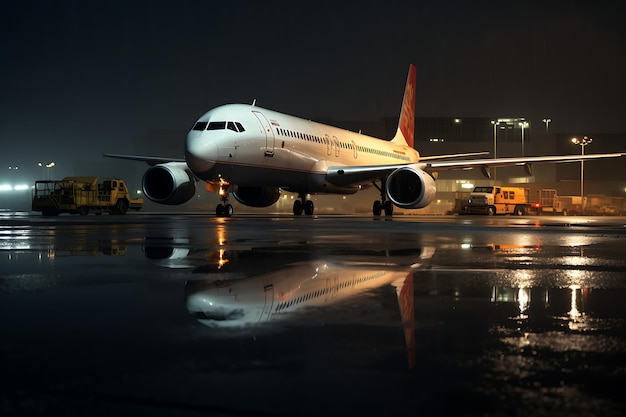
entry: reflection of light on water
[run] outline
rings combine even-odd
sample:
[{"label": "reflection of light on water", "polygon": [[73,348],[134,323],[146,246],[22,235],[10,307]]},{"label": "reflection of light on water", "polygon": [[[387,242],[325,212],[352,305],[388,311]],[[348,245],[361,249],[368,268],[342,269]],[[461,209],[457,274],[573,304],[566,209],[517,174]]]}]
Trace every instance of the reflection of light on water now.
[{"label": "reflection of light on water", "polygon": [[229,259],[224,258],[225,252],[225,250],[224,249],[220,249],[219,252],[218,269],[220,269],[229,262]]},{"label": "reflection of light on water", "polygon": [[570,256],[564,258],[564,264],[578,266],[588,265],[591,264],[591,259],[584,256],[584,249],[582,246],[578,248],[574,248],[575,251],[578,251],[578,254]]},{"label": "reflection of light on water", "polygon": [[511,281],[516,284],[519,289],[531,287],[533,286],[533,276],[529,271],[525,270],[516,270],[512,272],[511,277]]},{"label": "reflection of light on water", "polygon": [[226,238],[226,230],[225,226],[222,224],[217,227],[216,233],[217,231],[217,236],[218,244],[221,245],[225,245],[227,241]]},{"label": "reflection of light on water", "polygon": [[526,312],[530,304],[531,295],[530,292],[530,288],[520,288],[519,287],[517,299],[518,297],[518,302],[520,313],[520,317],[524,318],[528,317],[524,314]]},{"label": "reflection of light on water", "polygon": [[592,237],[579,235],[572,235],[564,234],[562,237],[562,246],[579,247],[589,245],[594,243],[594,239]]},{"label": "reflection of light on water", "polygon": [[[577,270],[567,270],[566,275],[567,281],[570,283],[569,288],[581,288],[583,285],[583,281],[587,278],[591,278],[589,271]],[[588,286],[590,285],[585,285]]]},{"label": "reflection of light on water", "polygon": [[526,247],[530,247],[538,245],[538,236],[535,234],[517,234],[516,237],[516,245]]},{"label": "reflection of light on water", "polygon": [[581,288],[577,285],[572,285],[569,287],[571,290],[571,305],[570,310],[568,313],[569,317],[574,320],[580,317],[581,315],[580,310],[579,312],[577,304],[577,300],[578,290]]}]

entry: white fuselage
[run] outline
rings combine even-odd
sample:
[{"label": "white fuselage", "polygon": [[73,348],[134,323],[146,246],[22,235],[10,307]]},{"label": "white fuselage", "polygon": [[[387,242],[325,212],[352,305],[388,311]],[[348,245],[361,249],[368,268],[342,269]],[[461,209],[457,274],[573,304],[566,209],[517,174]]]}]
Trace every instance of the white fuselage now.
[{"label": "white fuselage", "polygon": [[370,185],[370,180],[344,187],[338,187],[324,180],[329,166],[369,166],[407,164],[419,162],[419,152],[405,144],[395,143],[250,105],[230,104],[215,108],[203,115],[187,135],[185,156],[187,164],[196,176],[209,183],[224,183],[242,186],[261,186],[276,187],[296,191],[331,193],[350,193],[358,191],[362,185]]}]

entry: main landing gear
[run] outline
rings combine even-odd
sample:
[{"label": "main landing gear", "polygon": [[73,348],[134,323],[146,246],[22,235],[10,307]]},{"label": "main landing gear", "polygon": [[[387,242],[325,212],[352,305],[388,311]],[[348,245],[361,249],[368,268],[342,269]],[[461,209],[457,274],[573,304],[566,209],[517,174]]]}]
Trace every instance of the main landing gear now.
[{"label": "main landing gear", "polygon": [[306,199],[306,194],[299,194],[299,199],[294,201],[293,208],[293,215],[302,215],[304,210],[304,214],[309,215],[313,215],[314,211],[314,205],[313,201]]},{"label": "main landing gear", "polygon": [[380,216],[384,210],[385,215],[389,217],[393,216],[393,205],[391,201],[386,199],[386,195],[384,190],[385,188],[385,180],[381,180],[381,186],[378,186],[374,180],[372,183],[379,191],[381,196],[381,200],[376,200],[373,204],[372,211],[374,216]]}]

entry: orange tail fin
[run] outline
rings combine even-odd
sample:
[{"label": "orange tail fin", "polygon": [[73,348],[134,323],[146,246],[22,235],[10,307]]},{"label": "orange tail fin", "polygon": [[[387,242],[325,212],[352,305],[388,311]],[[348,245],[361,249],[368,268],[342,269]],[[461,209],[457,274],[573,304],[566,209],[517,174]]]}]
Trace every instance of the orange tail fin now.
[{"label": "orange tail fin", "polygon": [[400,144],[405,144],[413,148],[414,146],[414,135],[415,113],[415,99],[416,77],[416,67],[412,64],[410,64],[404,95],[400,117],[396,134],[392,140],[392,142]]}]

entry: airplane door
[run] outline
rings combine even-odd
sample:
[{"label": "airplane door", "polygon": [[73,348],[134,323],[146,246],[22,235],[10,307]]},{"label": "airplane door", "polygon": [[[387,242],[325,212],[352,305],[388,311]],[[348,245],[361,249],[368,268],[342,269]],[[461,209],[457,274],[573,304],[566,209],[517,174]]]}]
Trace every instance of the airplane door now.
[{"label": "airplane door", "polygon": [[259,122],[261,129],[264,133],[266,141],[264,156],[270,157],[274,157],[275,137],[269,121],[261,112],[255,111],[251,111],[255,115]]},{"label": "airplane door", "polygon": [[264,285],[264,305],[262,313],[259,319],[261,321],[265,321],[270,318],[272,309],[274,304],[274,291],[273,284]]}]

